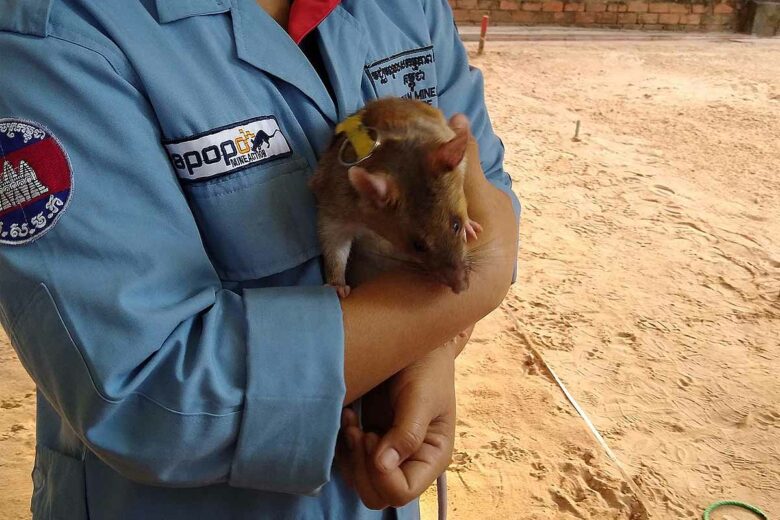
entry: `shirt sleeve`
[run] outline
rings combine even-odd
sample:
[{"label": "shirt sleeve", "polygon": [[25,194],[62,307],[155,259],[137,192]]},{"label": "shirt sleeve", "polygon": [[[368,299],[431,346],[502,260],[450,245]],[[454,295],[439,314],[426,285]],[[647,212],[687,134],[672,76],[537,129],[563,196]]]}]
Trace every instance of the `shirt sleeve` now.
[{"label": "shirt sleeve", "polygon": [[331,288],[297,287],[247,290],[240,294],[224,289],[204,249],[192,214],[163,149],[155,114],[145,94],[97,50],[53,37],[43,39],[0,33],[0,118],[19,118],[43,124],[56,136],[70,159],[73,187],[70,203],[55,225],[37,240],[23,245],[0,245],[0,317],[23,363],[44,396],[92,452],[125,477],[149,485],[198,486],[217,483],[276,492],[312,494],[329,479],[345,390],[343,374],[343,329],[340,303]]},{"label": "shirt sleeve", "polygon": [[517,220],[521,211],[520,202],[512,190],[512,180],[503,167],[504,151],[503,143],[494,133],[485,103],[483,77],[481,71],[469,65],[467,53],[456,28],[450,6],[446,0],[423,0],[428,21],[431,39],[434,48],[438,88],[437,88],[439,108],[449,117],[459,112],[465,114],[470,120],[472,132],[479,145],[481,166],[490,182],[510,196]]}]

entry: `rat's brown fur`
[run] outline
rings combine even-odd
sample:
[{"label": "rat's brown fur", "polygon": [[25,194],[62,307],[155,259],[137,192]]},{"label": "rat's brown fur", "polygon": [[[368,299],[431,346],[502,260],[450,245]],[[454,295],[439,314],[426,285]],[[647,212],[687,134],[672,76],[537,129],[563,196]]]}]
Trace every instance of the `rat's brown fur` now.
[{"label": "rat's brown fur", "polygon": [[[375,258],[392,256],[406,264],[424,270],[458,292],[468,287],[468,270],[464,228],[470,224],[463,186],[465,167],[465,159],[452,168],[442,168],[437,161],[442,145],[458,138],[440,111],[422,102],[392,98],[370,102],[361,112],[363,125],[378,130],[382,143],[371,156],[360,162],[358,167],[385,180],[386,190],[380,200],[370,196],[351,180],[347,168],[338,161],[339,150],[346,136],[337,134],[332,145],[321,157],[320,164],[310,183],[318,201],[320,238],[325,262],[327,282],[337,287],[341,296],[348,294],[345,271],[353,242],[358,241],[359,250]],[[453,231],[453,222],[460,221],[461,231]]]}]

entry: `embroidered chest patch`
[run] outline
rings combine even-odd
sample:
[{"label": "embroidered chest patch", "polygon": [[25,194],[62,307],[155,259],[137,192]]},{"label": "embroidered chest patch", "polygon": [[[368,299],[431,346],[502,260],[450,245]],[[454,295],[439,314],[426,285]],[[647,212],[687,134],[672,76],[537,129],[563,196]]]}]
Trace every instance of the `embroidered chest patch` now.
[{"label": "embroidered chest patch", "polygon": [[200,181],[228,174],[272,160],[290,156],[292,152],[289,144],[274,116],[265,116],[232,124],[182,139],[163,142],[177,174],[183,181]]},{"label": "embroidered chest patch", "polygon": [[0,119],[0,243],[15,245],[27,243],[41,236],[53,227],[68,205],[72,189],[72,170],[67,156],[62,146],[50,131],[38,123],[16,119]]},{"label": "embroidered chest patch", "polygon": [[403,52],[375,62],[365,67],[366,71],[378,97],[393,96],[423,101],[437,107],[437,85],[435,71],[435,57],[433,47],[429,46]]}]

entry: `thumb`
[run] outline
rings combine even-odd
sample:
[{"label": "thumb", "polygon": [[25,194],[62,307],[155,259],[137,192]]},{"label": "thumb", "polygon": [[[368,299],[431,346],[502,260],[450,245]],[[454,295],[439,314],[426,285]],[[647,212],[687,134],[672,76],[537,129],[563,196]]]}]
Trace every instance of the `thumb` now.
[{"label": "thumb", "polygon": [[450,118],[448,125],[457,135],[464,133],[468,133],[470,130],[470,123],[468,119],[465,115],[461,113],[457,113]]},{"label": "thumb", "polygon": [[425,439],[432,415],[423,400],[405,400],[395,411],[395,415],[392,427],[381,439],[374,454],[374,463],[381,472],[389,472],[394,470],[404,461],[421,447]]}]

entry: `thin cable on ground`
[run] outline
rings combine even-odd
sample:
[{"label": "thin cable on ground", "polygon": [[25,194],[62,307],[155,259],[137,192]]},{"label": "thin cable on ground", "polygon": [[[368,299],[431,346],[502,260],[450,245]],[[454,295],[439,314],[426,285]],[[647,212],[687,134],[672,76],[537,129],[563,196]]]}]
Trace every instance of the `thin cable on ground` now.
[{"label": "thin cable on ground", "polygon": [[649,520],[650,512],[646,504],[646,499],[634,482],[617,457],[607,444],[586,413],[570,393],[566,387],[542,356],[538,349],[536,348],[535,343],[522,329],[518,320],[514,320],[517,330],[521,335],[527,346],[554,380],[572,405],[581,417],[592,435],[601,446],[610,459],[614,462],[628,486],[634,494],[637,501],[643,509]]},{"label": "thin cable on ground", "polygon": [[[649,518],[650,512],[646,505],[644,496],[630,477],[620,461],[607,444],[585,412],[570,393],[566,387],[540,353],[531,339],[521,328],[519,321],[515,320],[517,330],[532,353],[540,362],[544,368],[554,380],[588,427],[591,433],[617,467],[626,482]],[[720,507],[731,506],[738,507],[750,511],[764,520],[768,520],[767,514],[757,507],[738,501],[726,500],[717,502],[709,506],[703,513],[703,520],[710,520],[710,513]]]}]

